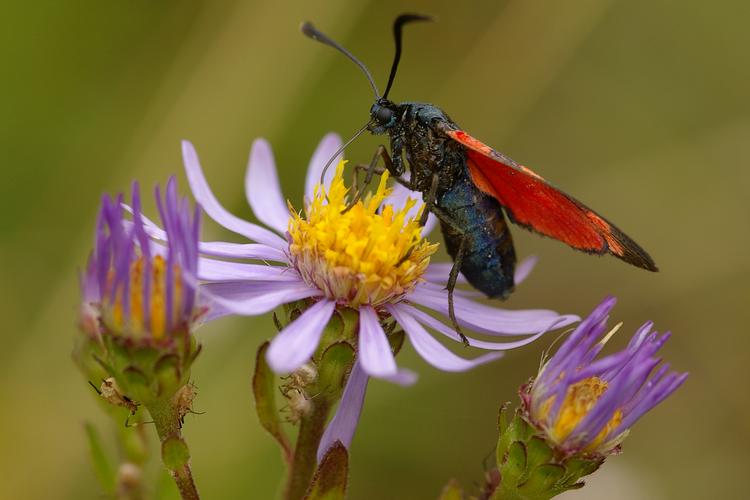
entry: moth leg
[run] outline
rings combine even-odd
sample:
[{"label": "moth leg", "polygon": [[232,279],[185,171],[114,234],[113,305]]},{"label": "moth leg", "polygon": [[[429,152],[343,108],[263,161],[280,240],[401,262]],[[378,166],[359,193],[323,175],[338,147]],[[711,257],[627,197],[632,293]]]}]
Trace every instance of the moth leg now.
[{"label": "moth leg", "polygon": [[460,241],[458,250],[454,258],[453,266],[450,271],[446,289],[448,292],[448,307],[449,317],[455,330],[461,338],[465,346],[469,346],[468,338],[462,332],[456,318],[454,304],[454,292],[457,281],[458,275],[462,266],[463,260],[466,250],[466,245],[468,241],[468,236],[461,226],[451,219],[449,215],[437,207],[433,206],[431,210],[439,219],[447,225],[460,236]]},{"label": "moth leg", "polygon": [[[362,171],[366,172],[369,168],[369,164],[358,164],[353,167],[355,171],[355,175],[354,186],[358,185],[357,184],[357,175]],[[412,186],[411,182],[409,180],[398,177],[392,176],[391,178],[396,182],[400,184],[408,189],[415,191]],[[373,174],[380,176],[384,174],[388,170],[382,167],[377,167],[373,169]]]},{"label": "moth leg", "polygon": [[386,167],[390,172],[393,168],[393,163],[389,154],[385,146],[381,144],[377,148],[370,163],[367,167],[364,182],[361,188],[358,185],[358,179],[357,170],[355,170],[355,194],[353,198],[342,212],[345,213],[349,211],[361,198],[363,192],[371,181],[373,176],[376,172],[376,168],[379,160],[381,157]]},{"label": "moth leg", "polygon": [[[430,214],[431,207],[433,207],[435,202],[437,190],[439,183],[439,179],[438,175],[434,174],[431,180],[431,186],[424,199],[424,207],[419,222],[420,227],[424,227]],[[410,257],[414,249],[414,244],[407,251],[397,264],[398,267]]]}]

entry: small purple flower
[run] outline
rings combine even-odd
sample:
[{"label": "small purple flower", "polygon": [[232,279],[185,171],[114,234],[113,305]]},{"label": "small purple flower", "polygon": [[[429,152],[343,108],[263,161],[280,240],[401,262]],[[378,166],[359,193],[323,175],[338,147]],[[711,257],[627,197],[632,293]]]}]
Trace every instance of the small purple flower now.
[{"label": "small purple flower", "polygon": [[[209,305],[206,321],[228,314],[255,315],[267,313],[282,305],[306,299],[312,304],[273,339],[267,353],[267,362],[276,373],[292,373],[310,360],[336,308],[356,309],[359,316],[357,359],[338,413],[328,431],[349,445],[369,375],[403,384],[414,383],[415,373],[398,368],[381,323],[392,317],[401,327],[417,352],[430,364],[445,371],[463,371],[503,356],[502,351],[529,344],[551,329],[569,325],[580,318],[547,310],[509,311],[475,302],[475,292],[456,291],[455,310],[458,322],[467,329],[490,336],[523,338],[498,342],[468,337],[469,345],[490,351],[473,359],[460,358],[432,336],[434,332],[459,342],[460,337],[449,324],[446,284],[451,264],[430,264],[430,257],[437,247],[423,239],[436,224],[432,215],[423,229],[417,224],[423,205],[409,198],[410,191],[398,184],[392,191],[386,188],[387,174],[382,177],[377,191],[343,214],[348,191],[343,182],[343,161],[337,157],[338,168],[330,170],[322,185],[318,185],[325,164],[342,145],[339,137],[331,133],[323,139],[311,159],[305,183],[305,215],[294,213],[282,194],[270,145],[262,138],[252,145],[245,181],[246,196],[255,216],[269,228],[240,219],[223,208],[210,190],[192,144],[183,141],[183,155],[187,177],[194,195],[208,215],[222,226],[248,239],[253,243],[200,242],[198,268],[201,298]],[[144,218],[145,229],[153,239],[167,241],[168,235],[155,224]],[[515,282],[520,283],[529,273],[535,262],[531,259],[518,266]],[[425,312],[422,308],[436,312],[440,320]],[[329,444],[324,437],[321,450]]]},{"label": "small purple flower", "polygon": [[198,207],[191,211],[188,201],[177,196],[175,178],[169,178],[166,195],[162,196],[158,187],[155,191],[156,200],[168,242],[166,246],[156,244],[150,240],[144,228],[138,183],[132,183],[132,221],[125,217],[122,194],[113,199],[107,195],[103,196],[96,226],[94,248],[88,262],[86,271],[81,278],[82,300],[80,323],[84,332],[97,337],[102,333],[147,341],[158,341],[169,338],[173,332],[189,332],[198,312],[196,305],[197,291],[194,285],[198,262],[198,241],[200,225],[200,212]]},{"label": "small purple flower", "polygon": [[607,333],[608,316],[616,301],[608,297],[574,330],[549,360],[545,362],[536,378],[522,393],[526,415],[530,422],[545,433],[548,439],[566,456],[578,453],[604,455],[616,451],[632,426],[639,418],[674,392],[687,379],[687,374],[670,371],[668,363],[658,366],[662,360],[653,356],[670,337],[669,333],[659,334],[652,331],[652,323],[647,323],[638,329],[626,348],[620,352],[596,359],[606,342],[622,325],[617,325]]}]

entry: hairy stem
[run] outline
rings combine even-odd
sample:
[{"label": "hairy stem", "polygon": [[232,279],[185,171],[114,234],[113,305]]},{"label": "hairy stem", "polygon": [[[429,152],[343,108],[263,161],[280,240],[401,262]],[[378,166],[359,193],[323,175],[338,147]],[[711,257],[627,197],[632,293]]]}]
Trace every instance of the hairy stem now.
[{"label": "hairy stem", "polygon": [[147,406],[155,425],[161,442],[162,460],[174,479],[183,500],[199,500],[199,495],[193,479],[189,463],[189,451],[186,443],[181,434],[181,420],[176,407],[171,401],[164,402],[158,401]]},{"label": "hairy stem", "polygon": [[297,500],[303,498],[314,474],[317,462],[317,450],[326,425],[327,419],[331,409],[331,404],[324,398],[319,398],[314,404],[310,413],[301,420],[294,456],[290,469],[284,496],[285,500]]}]

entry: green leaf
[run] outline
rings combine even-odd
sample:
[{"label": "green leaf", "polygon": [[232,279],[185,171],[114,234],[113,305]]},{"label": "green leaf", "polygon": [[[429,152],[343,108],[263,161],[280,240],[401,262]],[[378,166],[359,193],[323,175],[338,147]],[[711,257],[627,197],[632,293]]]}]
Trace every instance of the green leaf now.
[{"label": "green leaf", "polygon": [[113,466],[110,462],[105,451],[101,441],[101,437],[93,424],[86,422],[84,426],[89,446],[90,456],[95,474],[104,491],[110,495],[114,495],[116,480],[116,474]]},{"label": "green leaf", "polygon": [[455,479],[451,479],[448,483],[443,489],[438,500],[464,500],[463,492],[459,484]]},{"label": "green leaf", "polygon": [[346,449],[341,442],[336,441],[326,454],[317,469],[306,494],[304,500],[342,500],[345,498],[348,474],[348,454]]},{"label": "green leaf", "polygon": [[259,348],[257,352],[255,370],[252,385],[256,411],[260,422],[263,427],[278,443],[282,449],[283,457],[288,465],[292,462],[293,451],[289,441],[282,428],[280,416],[276,403],[276,383],[275,376],[266,362],[265,355],[270,343],[265,341]]}]

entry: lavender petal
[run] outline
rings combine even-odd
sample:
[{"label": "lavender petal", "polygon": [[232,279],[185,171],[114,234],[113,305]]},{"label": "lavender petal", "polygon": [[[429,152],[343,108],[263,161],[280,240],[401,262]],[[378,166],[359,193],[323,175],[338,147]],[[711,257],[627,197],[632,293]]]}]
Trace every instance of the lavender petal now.
[{"label": "lavender petal", "polygon": [[293,371],[309,360],[317,347],[323,331],[331,317],[335,308],[335,302],[323,299],[311,306],[296,319],[286,326],[271,342],[267,352],[267,360],[272,370],[277,373],[288,373]]},{"label": "lavender petal", "polygon": [[247,200],[256,217],[262,222],[282,234],[286,232],[290,218],[289,209],[282,194],[272,151],[268,142],[263,139],[256,139],[251,148],[245,179],[245,192]]},{"label": "lavender petal", "polygon": [[[307,205],[313,197],[315,186],[321,182],[321,175],[326,164],[330,160],[332,156],[342,145],[341,139],[336,133],[328,133],[320,142],[312,156],[307,170],[305,186],[305,204]],[[329,187],[335,172],[337,164],[343,159],[343,155],[341,154],[331,162],[326,174],[323,186]]]},{"label": "lavender petal", "polygon": [[359,362],[355,362],[350,374],[336,413],[329,423],[321,439],[317,453],[318,461],[321,461],[327,451],[336,441],[340,441],[348,450],[350,446],[361,414],[369,378]]},{"label": "lavender petal", "polygon": [[364,371],[370,376],[383,378],[397,375],[397,365],[387,338],[381,325],[377,314],[373,308],[368,306],[361,306],[359,313],[359,340],[358,357]]},{"label": "lavender petal", "polygon": [[220,204],[210,189],[204,175],[196,152],[192,144],[187,141],[182,141],[182,148],[186,174],[195,199],[200,203],[205,211],[211,218],[224,227],[251,240],[277,248],[286,248],[286,241],[271,231],[255,224],[245,221],[230,213]]}]

